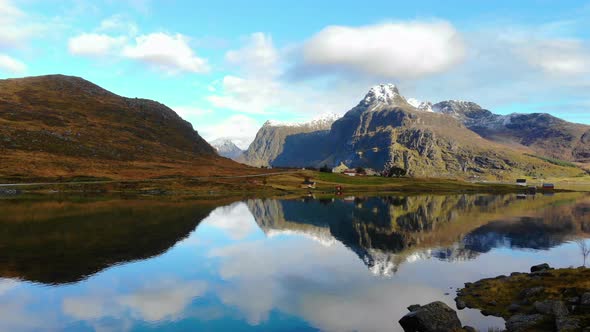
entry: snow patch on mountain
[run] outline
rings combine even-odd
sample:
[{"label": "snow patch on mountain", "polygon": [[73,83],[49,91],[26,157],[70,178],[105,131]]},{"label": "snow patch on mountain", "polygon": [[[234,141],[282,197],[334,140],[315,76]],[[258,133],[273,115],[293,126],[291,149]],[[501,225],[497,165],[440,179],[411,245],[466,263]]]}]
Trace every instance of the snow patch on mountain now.
[{"label": "snow patch on mountain", "polygon": [[421,104],[422,102],[414,98],[408,98],[407,101],[410,105],[416,108],[418,108]]},{"label": "snow patch on mountain", "polygon": [[364,101],[370,104],[373,103],[393,103],[397,97],[401,97],[397,88],[394,84],[389,83],[387,84],[383,84],[377,85],[372,87],[366,95]]},{"label": "snow patch on mountain", "polygon": [[432,107],[434,105],[430,102],[424,102],[419,100],[415,98],[410,98],[406,100],[410,105],[421,111],[429,112],[433,112],[433,111]]},{"label": "snow patch on mountain", "polygon": [[315,117],[308,121],[296,121],[290,122],[273,120],[269,120],[264,123],[264,126],[279,127],[299,127],[322,128],[328,127],[342,116],[335,113],[328,112]]}]

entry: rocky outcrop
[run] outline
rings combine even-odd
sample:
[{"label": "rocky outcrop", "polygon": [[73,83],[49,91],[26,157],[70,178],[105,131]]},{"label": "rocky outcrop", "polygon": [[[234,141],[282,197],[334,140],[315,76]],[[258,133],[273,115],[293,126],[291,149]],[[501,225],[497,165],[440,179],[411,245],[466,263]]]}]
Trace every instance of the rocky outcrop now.
[{"label": "rocky outcrop", "polygon": [[437,301],[423,306],[417,305],[413,305],[409,307],[410,313],[401,318],[399,322],[405,332],[453,332],[470,331],[474,329],[470,327],[462,327],[461,321],[459,319],[457,313],[443,302]]},{"label": "rocky outcrop", "polygon": [[585,303],[584,298],[588,294],[587,281],[590,276],[590,269],[583,268],[573,269],[553,269],[547,264],[541,264],[531,267],[531,273],[513,273],[510,277],[502,276],[481,280],[477,282],[466,284],[465,288],[459,290],[457,300],[466,304],[461,307],[477,308],[488,314],[502,317],[506,319],[506,328],[508,332],[543,331],[583,331],[582,328],[590,326],[590,301]]}]

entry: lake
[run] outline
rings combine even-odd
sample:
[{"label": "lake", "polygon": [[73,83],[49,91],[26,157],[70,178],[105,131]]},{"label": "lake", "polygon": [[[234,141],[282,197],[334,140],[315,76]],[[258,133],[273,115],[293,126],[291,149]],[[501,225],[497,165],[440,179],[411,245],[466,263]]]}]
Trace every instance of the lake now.
[{"label": "lake", "polygon": [[[555,267],[579,266],[584,263],[578,242],[590,240],[590,196],[582,193],[563,193],[552,195],[429,195],[366,197],[352,196],[335,198],[251,199],[243,201],[140,197],[63,197],[51,199],[37,197],[0,199],[0,331],[189,331],[402,331],[397,322],[407,311],[406,306],[440,300],[454,308],[455,290],[465,283],[516,271],[527,271],[531,265],[546,262]],[[462,322],[485,331],[491,327],[504,327],[503,319],[482,316],[477,310],[466,309],[458,312]]]}]

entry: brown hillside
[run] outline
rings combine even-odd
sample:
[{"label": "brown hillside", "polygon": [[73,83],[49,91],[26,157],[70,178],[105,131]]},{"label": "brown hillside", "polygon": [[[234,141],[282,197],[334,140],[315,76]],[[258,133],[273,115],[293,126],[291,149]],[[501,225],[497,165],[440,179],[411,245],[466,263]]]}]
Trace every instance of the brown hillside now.
[{"label": "brown hillside", "polygon": [[81,78],[59,75],[0,80],[0,177],[11,178],[94,176],[116,178],[142,178],[177,174],[197,176],[230,174],[247,169],[243,166],[216,155],[215,150],[193,129],[191,125],[166,106],[151,100],[121,97]]}]

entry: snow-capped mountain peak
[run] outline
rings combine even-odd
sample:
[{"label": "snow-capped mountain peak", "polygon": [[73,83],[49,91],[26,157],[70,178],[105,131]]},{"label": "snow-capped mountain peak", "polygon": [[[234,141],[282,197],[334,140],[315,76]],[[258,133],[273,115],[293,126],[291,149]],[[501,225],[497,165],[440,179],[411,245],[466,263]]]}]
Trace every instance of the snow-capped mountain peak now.
[{"label": "snow-capped mountain peak", "polygon": [[387,84],[380,84],[372,87],[366,95],[363,100],[366,104],[383,103],[388,104],[396,101],[396,99],[401,97],[397,88],[394,84],[389,83]]},{"label": "snow-capped mountain peak", "polygon": [[243,153],[243,152],[231,139],[227,138],[219,138],[210,142],[210,145],[214,147],[219,155],[225,157],[233,159],[237,157]]},{"label": "snow-capped mountain peak", "polygon": [[429,112],[433,112],[432,106],[434,105],[430,102],[426,102],[420,101],[414,98],[409,98],[410,99],[407,99],[408,104],[409,104],[419,110]]}]

